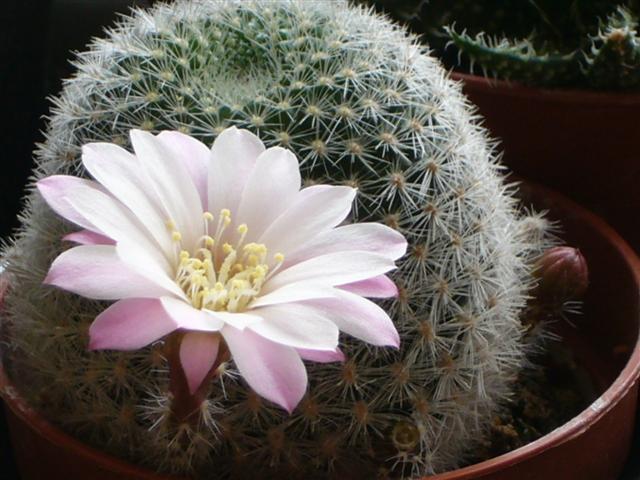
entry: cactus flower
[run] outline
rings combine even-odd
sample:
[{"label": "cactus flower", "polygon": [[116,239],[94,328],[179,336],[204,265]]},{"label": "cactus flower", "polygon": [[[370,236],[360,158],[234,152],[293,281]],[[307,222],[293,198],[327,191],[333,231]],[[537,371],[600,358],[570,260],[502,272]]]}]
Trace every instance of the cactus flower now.
[{"label": "cactus flower", "polygon": [[82,163],[94,180],[61,175],[46,177],[36,185],[46,201],[58,214],[84,229],[64,238],[80,244],[62,253],[54,261],[44,282],[89,298],[117,301],[96,317],[90,328],[90,349],[134,350],[150,344],[177,330],[185,332],[180,348],[180,359],[191,393],[197,389],[214,364],[223,341],[243,378],[258,394],[292,412],[306,390],[307,377],[303,359],[321,362],[341,360],[339,330],[376,346],[399,346],[399,336],[387,313],[366,297],[388,298],[398,293],[394,284],[386,275],[407,249],[403,235],[375,222],[341,225],[349,213],[357,190],[346,186],[317,185],[301,189],[299,166],[294,153],[280,147],[268,148],[251,132],[230,127],[219,135],[211,149],[191,137],[171,130],[156,135],[133,129],[129,135],[136,155],[110,143],[93,143],[83,146]]}]

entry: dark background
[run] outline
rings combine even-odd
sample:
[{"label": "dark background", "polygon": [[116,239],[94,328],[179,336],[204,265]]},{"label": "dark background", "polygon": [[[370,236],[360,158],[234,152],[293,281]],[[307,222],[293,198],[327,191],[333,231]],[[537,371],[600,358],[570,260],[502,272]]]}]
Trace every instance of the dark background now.
[{"label": "dark background", "polygon": [[[44,117],[49,106],[46,97],[57,94],[61,86],[61,79],[69,76],[72,70],[69,61],[72,57],[69,52],[83,49],[91,37],[100,34],[104,26],[112,23],[118,12],[126,13],[132,5],[148,6],[153,0],[3,0],[0,12],[0,93],[2,104],[0,114],[4,120],[0,129],[1,160],[0,175],[0,238],[7,239],[17,224],[17,213],[20,209],[22,194],[32,166],[32,154],[35,144],[43,140]],[[4,417],[0,414],[0,480],[18,480],[13,460]],[[630,461],[620,480],[640,480],[640,425],[639,421]]]}]

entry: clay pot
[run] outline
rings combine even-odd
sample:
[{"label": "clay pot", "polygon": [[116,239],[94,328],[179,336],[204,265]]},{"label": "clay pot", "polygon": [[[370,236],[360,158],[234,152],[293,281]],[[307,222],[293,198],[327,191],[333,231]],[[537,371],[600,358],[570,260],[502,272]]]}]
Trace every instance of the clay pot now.
[{"label": "clay pot", "polygon": [[[589,371],[598,390],[599,397],[592,405],[568,423],[536,441],[514,451],[469,467],[428,478],[432,480],[528,480],[551,479],[574,480],[615,480],[621,471],[629,450],[636,411],[640,370],[640,261],[626,243],[602,220],[565,198],[541,187],[525,184],[522,189],[524,198],[531,198],[536,208],[550,208],[552,217],[561,220],[567,242],[579,248],[588,261],[591,279],[584,306],[584,314],[576,319],[576,329],[561,323],[564,341],[572,350],[577,361]],[[26,405],[4,374],[0,372],[0,392],[5,400],[7,416],[16,458],[23,480],[57,479],[74,480],[123,480],[172,480],[133,466],[88,447],[51,425]]]},{"label": "clay pot", "polygon": [[527,87],[514,83],[454,72],[452,78],[463,81],[463,91],[478,108],[493,136],[501,140],[505,163],[517,174],[555,189],[577,201],[605,219],[638,251],[640,251],[640,222],[634,221],[640,208],[640,119],[640,93],[630,94],[557,89],[551,90]]}]

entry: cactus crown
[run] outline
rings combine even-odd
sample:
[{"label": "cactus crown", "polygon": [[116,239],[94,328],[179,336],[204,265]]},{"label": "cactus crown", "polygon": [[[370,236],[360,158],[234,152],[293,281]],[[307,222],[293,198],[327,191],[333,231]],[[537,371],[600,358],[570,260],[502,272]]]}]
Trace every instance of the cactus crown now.
[{"label": "cactus crown", "polygon": [[[438,0],[405,2],[413,5],[411,10],[406,4],[402,10],[395,10],[382,0],[373,0],[379,8],[388,10],[394,18],[407,22],[417,32],[426,34],[426,38],[433,47],[440,50],[452,65],[500,78],[519,81],[531,85],[558,87],[574,86],[593,89],[628,90],[640,88],[640,41],[637,30],[640,5],[634,0],[622,2],[566,0],[560,1],[538,0],[529,2],[503,1],[474,2],[470,1],[444,2]],[[447,45],[452,45],[457,57],[450,52],[444,52]]]},{"label": "cactus crown", "polygon": [[350,467],[365,476],[371,473],[361,465],[383,468],[407,477],[449,469],[463,462],[475,442],[484,435],[494,412],[511,393],[511,384],[528,351],[520,318],[533,280],[530,267],[549,242],[547,223],[542,216],[521,213],[504,179],[493,148],[458,86],[448,80],[442,67],[402,31],[378,15],[338,2],[291,0],[179,2],[133,13],[77,58],[77,72],[55,101],[45,143],[39,148],[35,179],[56,173],[81,173],[80,146],[93,140],[126,144],[130,128],[181,130],[209,144],[223,128],[233,125],[254,131],[266,144],[287,146],[297,154],[306,183],[350,184],[359,187],[352,221],[380,221],[401,231],[410,242],[410,253],[401,260],[394,278],[400,289],[399,298],[381,304],[391,313],[401,337],[401,350],[391,351],[342,340],[348,360],[343,364],[308,364],[310,391],[291,417],[251,393],[237,376],[230,361],[201,408],[198,424],[176,426],[167,421],[170,402],[163,341],[136,352],[87,352],[87,326],[106,305],[41,285],[51,260],[67,245],[59,239],[70,230],[33,191],[28,197],[20,233],[4,255],[12,285],[2,326],[12,345],[5,354],[7,365],[32,403],[73,434],[112,453],[165,472],[211,477],[251,468],[254,476],[268,465],[292,473],[342,471]]}]

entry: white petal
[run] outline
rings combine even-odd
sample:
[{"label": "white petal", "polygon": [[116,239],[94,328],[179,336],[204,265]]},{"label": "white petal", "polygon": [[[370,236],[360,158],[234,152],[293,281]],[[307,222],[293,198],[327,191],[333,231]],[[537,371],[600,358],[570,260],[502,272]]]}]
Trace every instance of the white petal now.
[{"label": "white petal", "polygon": [[318,310],[301,304],[291,303],[283,305],[276,305],[260,308],[255,310],[265,321],[247,327],[262,336],[274,342],[293,347],[314,350],[326,350],[333,351],[337,348],[339,333],[338,327]]},{"label": "white petal", "polygon": [[329,298],[334,296],[334,289],[326,285],[318,284],[311,282],[301,282],[288,284],[269,293],[256,298],[251,304],[250,309],[271,305],[294,302],[304,300],[323,298]]},{"label": "white petal", "polygon": [[305,360],[321,363],[342,362],[345,360],[345,356],[343,352],[337,347],[336,350],[332,351],[311,350],[303,349],[296,349],[296,350],[302,359]]},{"label": "white petal", "polygon": [[259,315],[246,313],[239,313],[219,311],[203,310],[204,311],[238,330],[243,330],[247,327],[263,321],[263,320]]},{"label": "white petal", "polygon": [[235,127],[230,127],[223,131],[216,139],[211,150],[212,154],[208,179],[208,189],[209,211],[217,216],[221,209],[226,208],[236,212],[247,180],[256,163],[257,157],[266,149],[259,138],[247,130],[240,130]]},{"label": "white petal", "polygon": [[387,298],[396,297],[398,294],[398,289],[395,283],[391,279],[384,275],[381,275],[376,277],[347,284],[339,285],[340,289],[362,296],[372,298]]},{"label": "white petal", "polygon": [[159,298],[164,309],[176,322],[179,328],[207,332],[213,332],[218,331],[223,328],[225,322],[216,316],[210,314],[208,311],[195,309],[187,302],[175,298],[167,297]]},{"label": "white petal", "polygon": [[182,244],[184,249],[191,251],[204,233],[203,212],[200,196],[186,168],[179,159],[174,157],[169,150],[165,149],[162,142],[148,132],[133,129],[130,134],[132,144],[143,172],[147,177],[167,215],[167,219],[172,221],[182,236]]},{"label": "white petal", "polygon": [[177,131],[163,131],[156,137],[161,141],[165,148],[169,150],[174,157],[180,159],[188,172],[200,196],[203,210],[208,208],[208,199],[207,186],[209,165],[211,158],[211,151],[207,146],[194,138]]},{"label": "white petal", "polygon": [[146,228],[168,257],[174,248],[170,234],[167,230],[166,225],[167,218],[152,186],[148,179],[142,173],[140,163],[136,157],[120,147],[107,143],[91,143],[83,146],[82,160],[85,167],[92,176],[98,181],[118,200],[129,209]]},{"label": "white petal", "polygon": [[280,147],[274,147],[266,150],[257,158],[255,166],[248,179],[243,192],[238,210],[237,219],[238,224],[244,223],[248,225],[251,239],[257,239],[275,218],[291,205],[300,189],[301,180],[298,161],[293,153]]},{"label": "white petal", "polygon": [[221,332],[228,346],[234,362],[242,376],[251,388],[261,396],[285,408],[289,413],[293,411],[306,392],[307,382],[307,376],[305,367],[298,353],[293,348],[272,342],[249,330],[241,331],[237,330],[232,327],[225,327]]},{"label": "white petal", "polygon": [[70,196],[73,196],[74,192],[81,188],[89,188],[98,190],[104,193],[105,191],[97,182],[66,175],[54,175],[45,178],[38,181],[36,185],[39,191],[47,203],[57,214],[70,221],[88,230],[101,233],[100,230],[81,214],[75,210],[68,200]]},{"label": "white petal", "polygon": [[94,188],[88,187],[78,187],[67,200],[77,212],[87,219],[98,228],[99,232],[120,243],[126,243],[136,246],[139,251],[144,252],[146,257],[152,259],[166,272],[170,271],[170,264],[164,252],[149,232],[139,221],[131,211],[110,195]]},{"label": "white petal", "polygon": [[117,253],[116,247],[109,245],[87,245],[75,247],[60,254],[54,261],[44,282],[75,293],[88,298],[103,300],[113,300],[136,297],[156,297],[171,294],[171,289],[167,289],[162,281],[157,281],[160,277],[144,275],[124,263]]},{"label": "white petal", "polygon": [[336,324],[341,331],[373,345],[398,347],[400,341],[398,333],[392,321],[384,310],[374,303],[357,295],[347,292],[339,291],[339,298],[312,300],[304,302],[305,305],[313,308]]},{"label": "white petal", "polygon": [[306,281],[333,286],[356,282],[384,274],[395,268],[394,261],[380,254],[357,251],[352,252],[337,252],[315,257],[292,266],[287,269],[275,274],[266,284],[263,291],[269,293],[287,284]]},{"label": "white petal", "polygon": [[334,186],[329,188],[315,189],[313,194],[301,193],[310,189],[305,189],[300,192],[297,200],[271,224],[258,241],[267,245],[270,251],[282,253],[286,255],[298,249],[306,243],[322,233],[333,228],[344,220],[348,214],[357,190],[344,186]]},{"label": "white petal", "polygon": [[287,255],[284,265],[285,267],[319,255],[336,252],[357,250],[381,254],[393,260],[397,260],[406,253],[407,242],[402,234],[386,226],[375,223],[357,223],[338,227],[319,235],[308,242],[295,251]]}]

